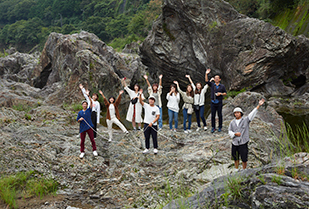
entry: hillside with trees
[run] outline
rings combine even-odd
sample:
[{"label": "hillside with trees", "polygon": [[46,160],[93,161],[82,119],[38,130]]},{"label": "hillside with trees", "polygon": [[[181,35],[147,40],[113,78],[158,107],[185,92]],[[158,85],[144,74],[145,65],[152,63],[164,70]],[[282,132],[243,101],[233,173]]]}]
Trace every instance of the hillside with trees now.
[{"label": "hillside with trees", "polygon": [[52,32],[57,32],[65,34],[70,34],[84,30],[94,33],[102,40],[110,44],[116,48],[121,48],[127,43],[138,40],[142,40],[146,37],[154,19],[161,13],[162,0],[64,0],[0,0],[0,47],[3,49],[12,46],[16,47],[18,50],[27,52],[35,46],[43,46],[48,35]]}]

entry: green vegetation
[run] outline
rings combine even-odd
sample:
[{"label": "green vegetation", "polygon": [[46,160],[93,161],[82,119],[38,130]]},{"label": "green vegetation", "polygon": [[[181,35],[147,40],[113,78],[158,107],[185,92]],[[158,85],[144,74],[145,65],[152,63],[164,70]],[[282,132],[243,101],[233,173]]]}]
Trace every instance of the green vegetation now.
[{"label": "green vegetation", "polygon": [[[28,51],[39,44],[42,48],[48,36],[52,32],[57,32],[65,34],[71,34],[83,30],[91,32],[95,34],[102,40],[106,42],[112,42],[116,48],[121,48],[130,40],[142,40],[147,36],[148,32],[152,25],[153,20],[155,20],[161,12],[162,0],[129,0],[125,1],[121,0],[76,0],[72,1],[58,0],[0,0],[0,44],[1,48],[7,48],[14,45],[19,51]],[[121,43],[119,39],[126,40]]]},{"label": "green vegetation", "polygon": [[0,181],[0,198],[11,208],[18,208],[16,201],[16,199],[21,197],[26,198],[37,196],[41,198],[45,195],[49,194],[53,194],[57,191],[58,183],[51,179],[47,179],[42,176],[38,173],[34,171],[30,171],[28,172],[21,172],[14,175],[6,176],[1,176]]},{"label": "green vegetation", "polygon": [[18,104],[14,104],[12,107],[14,110],[21,111],[29,112],[30,110],[37,107],[38,106],[39,106],[39,104],[37,105],[31,105],[20,103],[16,103]]},{"label": "green vegetation", "polygon": [[247,91],[248,88],[244,88],[239,91],[227,91],[227,97],[226,95],[225,99],[229,97],[233,97],[233,98],[239,94],[244,92]]},{"label": "green vegetation", "polygon": [[277,175],[273,175],[271,181],[278,184],[279,185],[281,185],[282,181],[282,177]]},{"label": "green vegetation", "polygon": [[236,10],[243,14],[247,15],[251,17],[262,19],[271,23],[276,26],[277,26],[291,34],[296,36],[302,34],[309,37],[309,30],[307,26],[309,22],[308,9],[309,11],[309,0],[296,0],[292,1],[288,0],[227,0]]}]

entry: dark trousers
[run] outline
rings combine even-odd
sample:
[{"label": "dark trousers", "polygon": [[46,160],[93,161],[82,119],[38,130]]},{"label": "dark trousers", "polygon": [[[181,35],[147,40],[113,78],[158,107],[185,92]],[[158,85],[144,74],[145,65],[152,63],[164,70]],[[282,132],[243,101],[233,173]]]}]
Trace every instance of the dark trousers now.
[{"label": "dark trousers", "polygon": [[198,126],[199,127],[201,127],[200,123],[200,119],[202,119],[203,125],[206,126],[207,126],[206,121],[204,115],[204,104],[203,106],[199,106],[199,110],[197,112],[195,109],[196,118]]},{"label": "dark trousers", "polygon": [[97,128],[97,112],[93,111],[92,110],[91,116],[91,120],[93,124],[93,129],[96,131],[92,133],[94,134],[94,138],[98,137],[97,136],[97,132],[96,134]]},{"label": "dark trousers", "polygon": [[222,114],[222,101],[220,101],[220,102],[216,104],[212,102],[211,103],[211,116],[212,128],[216,128],[215,120],[216,112],[218,113],[219,121],[219,128],[222,128],[222,121],[223,123]]},{"label": "dark trousers", "polygon": [[86,134],[87,133],[91,141],[93,150],[94,152],[96,149],[96,145],[93,134],[93,130],[91,129],[89,129],[81,133],[80,134],[81,140],[80,147],[80,151],[83,152],[84,152],[84,148],[85,148],[84,146]]},{"label": "dark trousers", "polygon": [[155,149],[158,148],[157,135],[157,126],[152,125],[152,127],[147,126],[150,125],[146,123],[144,124],[144,128],[145,144],[147,149],[151,148],[150,147],[150,135],[152,136],[153,142],[153,146]]}]

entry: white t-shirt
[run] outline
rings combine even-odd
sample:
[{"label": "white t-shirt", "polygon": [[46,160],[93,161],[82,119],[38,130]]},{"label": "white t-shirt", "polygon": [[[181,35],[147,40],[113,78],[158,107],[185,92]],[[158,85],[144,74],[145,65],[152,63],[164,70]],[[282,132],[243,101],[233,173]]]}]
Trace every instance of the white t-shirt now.
[{"label": "white t-shirt", "polygon": [[[158,114],[159,116],[160,114],[159,108],[155,105],[153,107],[148,104],[149,103],[144,103],[144,107],[143,105],[145,111],[145,115],[144,122],[145,123],[149,124],[154,121]],[[157,122],[156,122],[152,125],[157,125]]]},{"label": "white t-shirt", "polygon": [[111,119],[112,119],[116,117],[115,113],[115,109],[114,104],[110,104],[109,106],[109,110]]}]

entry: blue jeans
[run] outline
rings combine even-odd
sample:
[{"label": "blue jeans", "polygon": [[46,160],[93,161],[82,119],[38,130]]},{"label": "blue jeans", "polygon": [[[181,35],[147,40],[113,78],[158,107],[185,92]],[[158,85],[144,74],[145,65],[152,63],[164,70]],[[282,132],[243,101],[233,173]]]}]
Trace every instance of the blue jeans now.
[{"label": "blue jeans", "polygon": [[177,130],[178,124],[178,112],[175,112],[169,109],[168,108],[169,121],[169,125],[170,129],[172,129],[173,123],[173,117],[175,122],[175,127]]},{"label": "blue jeans", "polygon": [[200,106],[199,105],[199,110],[197,111],[195,111],[197,123],[199,128],[200,126],[201,128],[200,122],[200,118],[201,118],[205,128],[206,125],[207,127],[206,121],[204,115],[204,105]]},{"label": "blue jeans", "polygon": [[187,114],[188,109],[184,108],[183,111],[184,120],[183,125],[185,131],[186,129],[186,121],[188,117],[188,127],[189,131],[191,127],[191,122],[192,114]]},{"label": "blue jeans", "polygon": [[157,105],[158,109],[159,108],[160,112],[160,116],[158,122],[160,130],[163,126],[163,118],[162,120],[163,116],[162,111],[162,107],[160,107]]}]

